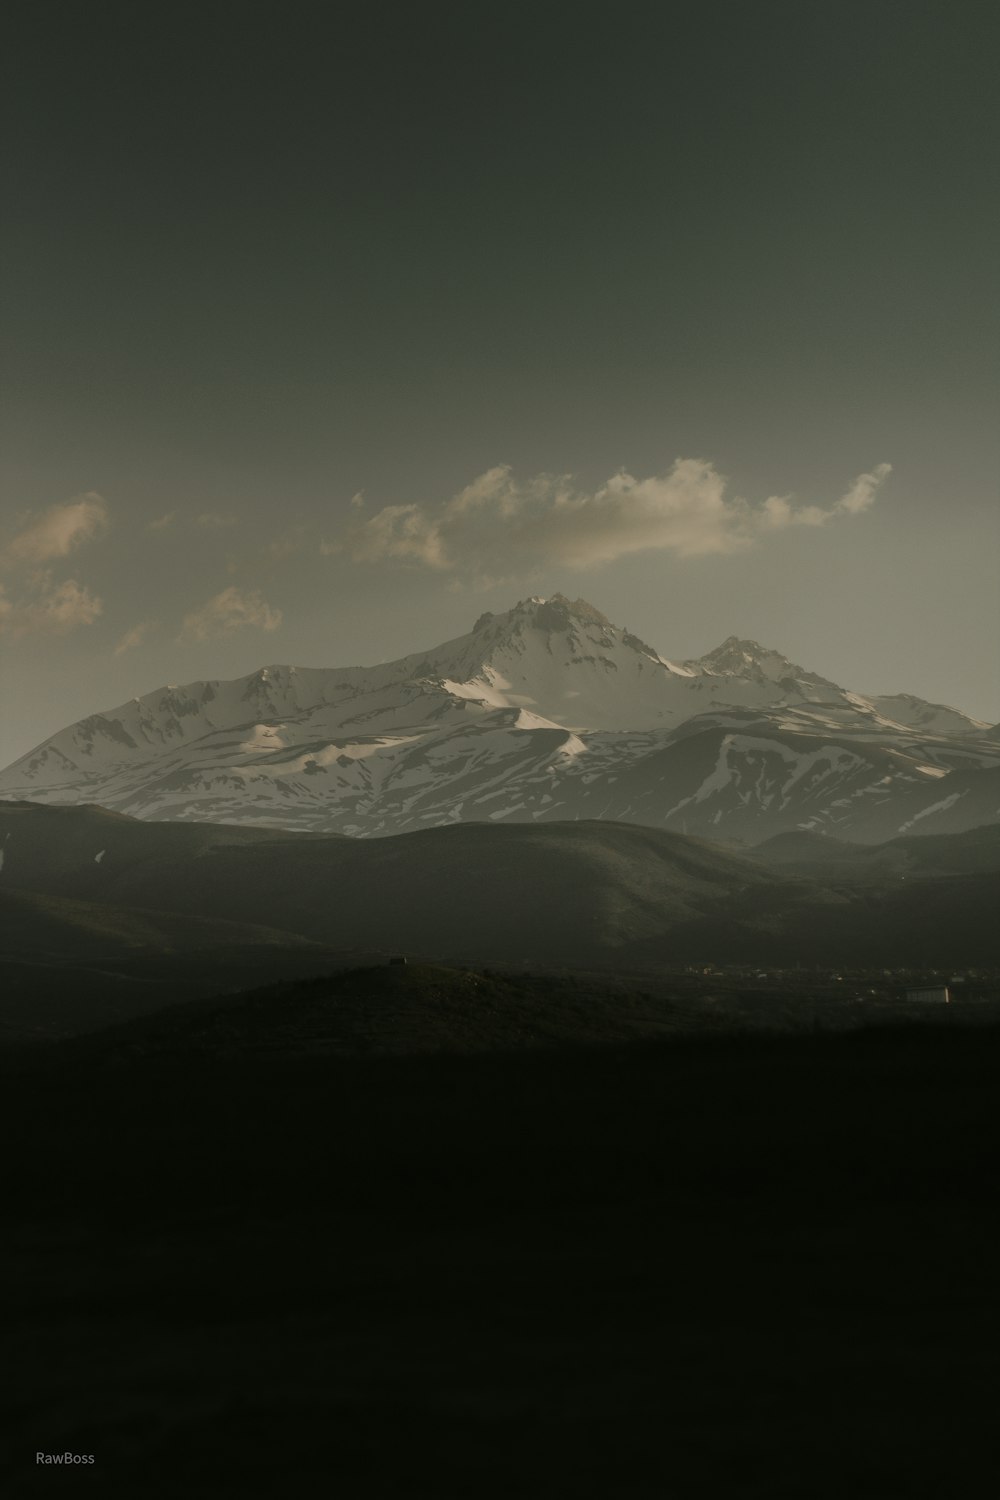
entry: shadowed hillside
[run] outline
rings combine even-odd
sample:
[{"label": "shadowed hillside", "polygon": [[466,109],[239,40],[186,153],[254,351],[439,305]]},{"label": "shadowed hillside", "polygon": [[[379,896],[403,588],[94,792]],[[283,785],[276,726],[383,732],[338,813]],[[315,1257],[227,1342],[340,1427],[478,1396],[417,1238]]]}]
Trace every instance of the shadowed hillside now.
[{"label": "shadowed hillside", "polygon": [[249,987],[269,979],[301,977],[358,962],[358,955],[335,953],[291,932],[199,916],[110,905],[22,890],[0,889],[0,1041],[53,1038],[93,1029],[125,1017],[144,1014],[181,1001]]},{"label": "shadowed hillside", "polygon": [[626,825],[592,823],[539,826],[460,825],[371,842],[293,835],[261,837],[253,830],[143,823],[90,810],[20,806],[0,809],[0,833],[6,852],[2,883],[72,898],[277,927],[334,946],[408,950],[425,954],[567,962],[617,952],[636,939],[656,936],[708,913],[720,900],[756,886],[789,892],[788,881],[703,840]]},{"label": "shadowed hillside", "polygon": [[308,947],[307,941],[282,930],[208,917],[104,904],[22,890],[0,890],[0,941],[5,957],[28,959],[46,950],[52,959],[71,965],[137,952],[164,953],[234,946],[269,945]]},{"label": "shadowed hillside", "polygon": [[278,1057],[366,1057],[428,1053],[471,1054],[561,1046],[604,1045],[671,1033],[721,1030],[736,1023],[735,1010],[701,1005],[690,993],[677,995],[654,983],[643,985],[610,975],[501,973],[411,963],[398,966],[385,964],[215,999],[175,1006],[154,1016],[118,1025],[49,1054],[50,1059],[74,1056],[101,1066],[126,1060],[192,1057],[243,1059],[272,1052]]},{"label": "shadowed hillside", "polygon": [[[870,878],[854,879],[850,850],[813,879],[775,859],[774,866],[693,837],[604,821],[537,826],[464,824],[371,841],[141,822],[95,810],[20,805],[0,807],[1,891],[35,900],[27,917],[7,919],[13,942],[7,957],[23,966],[7,988],[51,1002],[54,981],[59,1015],[65,1012],[64,978],[76,967],[88,994],[95,993],[94,968],[114,974],[107,987],[120,992],[123,961],[141,983],[140,1010],[155,991],[164,1003],[283,977],[356,965],[361,954],[403,953],[435,962],[655,972],[687,963],[957,968],[1000,963],[1000,870],[963,873],[991,859],[992,839],[906,841],[886,851]],[[218,955],[250,943],[268,972],[222,975]],[[305,939],[333,956],[297,951],[284,971],[285,950],[300,949]],[[176,984],[167,997],[168,972],[159,958],[170,949]],[[909,844],[931,853],[919,866]],[[98,1016],[106,1019],[97,980]]]},{"label": "shadowed hillside", "polygon": [[1000,993],[995,979],[965,985],[945,1017],[935,1007],[916,1007],[905,999],[906,980],[844,980],[793,972],[775,976],[736,971],[706,977],[696,972],[636,975],[566,970],[539,973],[389,962],[174,1005],[34,1054],[46,1066],[60,1066],[71,1059],[101,1068],[126,1063],[203,1059],[225,1060],[401,1056],[432,1053],[464,1055],[544,1049],[572,1049],[670,1037],[832,1033],[890,1025],[990,1025],[1000,1017]]},{"label": "shadowed hillside", "polygon": [[767,868],[824,880],[865,879],[875,883],[909,875],[922,878],[941,875],[994,873],[1000,870],[1000,827],[985,826],[954,834],[935,834],[898,838],[876,845],[861,845],[806,831],[781,834],[755,846],[750,855]]}]

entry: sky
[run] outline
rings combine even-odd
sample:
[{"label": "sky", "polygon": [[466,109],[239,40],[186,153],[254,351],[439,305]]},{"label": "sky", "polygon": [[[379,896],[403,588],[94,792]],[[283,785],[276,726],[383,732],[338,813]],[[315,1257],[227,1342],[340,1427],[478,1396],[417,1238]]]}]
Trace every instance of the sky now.
[{"label": "sky", "polygon": [[677,0],[612,6],[554,0],[420,4],[34,3],[7,17],[2,102],[0,565],[0,766],[72,721],[168,683],[236,676],[265,664],[356,665],[394,658],[466,632],[478,615],[532,594],[582,596],[673,659],[701,655],[732,634],[754,638],[858,692],[910,692],[1000,720],[1000,508],[997,490],[997,8],[974,0]]}]

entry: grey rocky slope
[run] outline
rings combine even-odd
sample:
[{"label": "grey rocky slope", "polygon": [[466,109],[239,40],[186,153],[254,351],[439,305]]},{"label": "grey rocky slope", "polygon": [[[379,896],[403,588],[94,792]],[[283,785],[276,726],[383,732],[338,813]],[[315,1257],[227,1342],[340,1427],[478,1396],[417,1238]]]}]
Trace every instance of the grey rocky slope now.
[{"label": "grey rocky slope", "polygon": [[217,822],[368,837],[459,822],[532,822],[604,819],[751,843],[784,831],[810,829],[868,843],[907,833],[951,832],[1000,820],[1000,744],[988,727],[960,712],[907,696],[865,698],[804,669],[773,650],[733,637],[697,661],[672,662],[585,602],[556,597],[527,599],[501,615],[481,615],[469,635],[376,667],[316,669],[273,666],[233,682],[207,681],[162,689],[69,726],[0,773],[0,797],[58,803],[93,802],[144,819]]}]

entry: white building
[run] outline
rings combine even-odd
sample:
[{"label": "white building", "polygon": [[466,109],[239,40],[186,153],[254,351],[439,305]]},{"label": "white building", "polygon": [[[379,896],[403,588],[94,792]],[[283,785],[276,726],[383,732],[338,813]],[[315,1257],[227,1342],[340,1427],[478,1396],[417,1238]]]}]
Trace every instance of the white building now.
[{"label": "white building", "polygon": [[908,1001],[923,1003],[941,1003],[946,1004],[950,1003],[951,997],[948,986],[939,986],[906,990],[906,997]]}]

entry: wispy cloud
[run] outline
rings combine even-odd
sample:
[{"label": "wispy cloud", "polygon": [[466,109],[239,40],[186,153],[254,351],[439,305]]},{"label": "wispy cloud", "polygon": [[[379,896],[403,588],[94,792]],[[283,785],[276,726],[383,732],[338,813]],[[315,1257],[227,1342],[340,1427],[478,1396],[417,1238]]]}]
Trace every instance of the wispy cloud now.
[{"label": "wispy cloud", "polygon": [[870,472],[858,475],[844,495],[826,508],[816,505],[796,506],[791,497],[771,497],[762,504],[759,519],[765,529],[773,530],[795,525],[824,526],[839,515],[858,515],[871,507],[881,486],[891,472],[891,465],[883,463]]},{"label": "wispy cloud", "polygon": [[95,492],[87,492],[68,502],[52,505],[35,520],[29,520],[0,551],[0,565],[10,568],[26,565],[35,566],[64,557],[104,529],[108,523],[108,507],[103,498]]},{"label": "wispy cloud", "polygon": [[871,507],[881,486],[891,472],[891,465],[883,462],[870,472],[862,474],[856,478],[848,490],[836,503],[833,510],[854,514],[863,512]]},{"label": "wispy cloud", "polygon": [[437,570],[464,569],[479,577],[495,577],[556,564],[583,571],[639,551],[670,551],[681,558],[730,553],[753,546],[767,533],[793,526],[825,526],[839,516],[858,514],[869,508],[891,468],[886,463],[856,479],[841,498],[826,506],[802,505],[792,497],[770,497],[757,505],[729,492],[727,481],[708,460],[681,459],[665,474],[639,480],[624,470],[593,491],[578,489],[570,476],[541,474],[520,481],[505,464],[486,471],[454,497],[437,505],[391,505],[349,528],[342,538],[320,544],[324,554],[346,553],[355,562],[409,561]]},{"label": "wispy cloud", "polygon": [[173,523],[176,517],[176,511],[171,511],[159,517],[154,519],[147,523],[146,529],[150,531],[161,531],[170,527]]},{"label": "wispy cloud", "polygon": [[237,586],[230,586],[214,596],[202,606],[183,617],[180,640],[203,640],[231,634],[240,629],[254,627],[270,632],[278,628],[282,620],[282,611],[271,607],[257,591],[241,591]]},{"label": "wispy cloud", "polygon": [[82,626],[91,624],[103,611],[103,601],[74,579],[54,582],[50,572],[44,571],[32,576],[24,592],[17,598],[10,598],[0,586],[0,631],[15,638],[30,634],[51,635],[64,635]]},{"label": "wispy cloud", "polygon": [[155,628],[156,622],[151,620],[147,620],[138,623],[124,633],[114,647],[114,655],[119,656],[139,646],[147,636],[151,630]]}]

